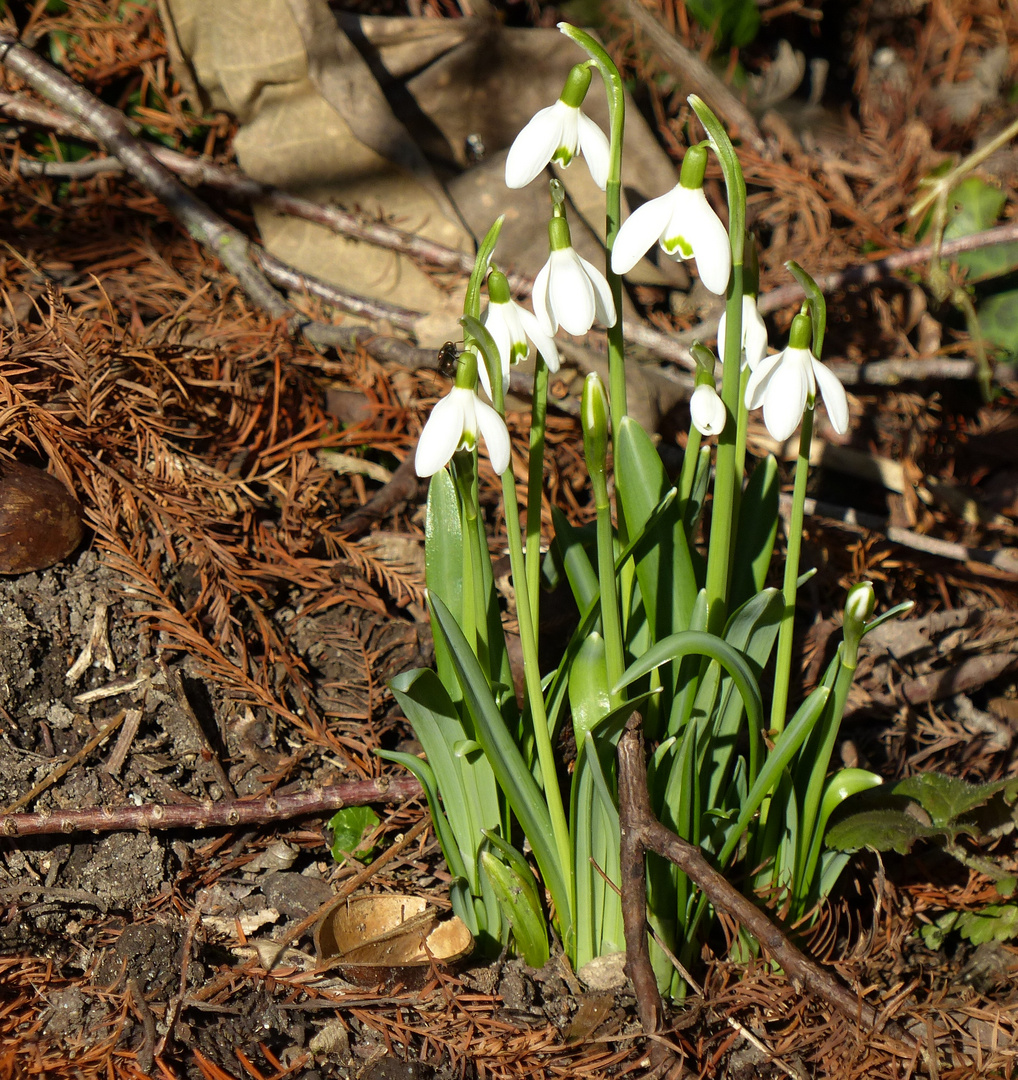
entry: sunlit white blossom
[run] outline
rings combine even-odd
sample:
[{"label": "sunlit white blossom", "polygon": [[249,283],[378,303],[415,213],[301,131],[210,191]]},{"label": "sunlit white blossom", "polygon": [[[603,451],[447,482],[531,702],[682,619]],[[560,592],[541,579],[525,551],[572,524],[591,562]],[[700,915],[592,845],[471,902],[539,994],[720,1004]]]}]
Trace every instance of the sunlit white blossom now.
[{"label": "sunlit white blossom", "polygon": [[[767,354],[768,346],[767,327],[757,307],[756,297],[747,294],[743,296],[742,311],[742,367],[749,366],[753,371]],[[726,312],[722,312],[717,331],[717,353],[723,360],[725,355]]]},{"label": "sunlit white blossom", "polygon": [[747,408],[752,410],[762,406],[765,425],[773,438],[782,443],[789,438],[801,422],[805,407],[814,401],[818,386],[833,428],[841,435],[849,429],[849,410],[846,392],[837,377],[813,355],[808,347],[790,347],[761,361],[748,379],[745,398]]},{"label": "sunlit white blossom", "polygon": [[505,178],[508,188],[522,188],[529,184],[553,160],[567,167],[575,156],[581,155],[586,159],[592,178],[603,191],[606,186],[610,164],[609,140],[597,125],[584,114],[580,107],[590,83],[589,65],[581,64],[573,68],[560,99],[534,116],[514,140],[506,160]]},{"label": "sunlit white blossom", "polygon": [[690,401],[691,422],[702,435],[709,436],[720,434],[726,424],[727,412],[723,402],[714,386],[704,383],[695,388]]},{"label": "sunlit white blossom", "polygon": [[[500,301],[491,296],[483,320],[498,348],[502,371],[503,390],[508,389],[511,366],[526,360],[530,350],[530,342],[540,352],[551,372],[559,370],[560,360],[557,348],[551,335],[534,314],[511,299]],[[491,388],[486,366],[482,362],[479,366],[479,377],[486,393],[491,397]]]},{"label": "sunlit white blossom", "polygon": [[564,217],[555,215],[549,222],[550,257],[537,276],[532,295],[535,314],[543,327],[549,334],[554,334],[560,326],[574,336],[586,335],[595,319],[607,328],[615,324],[616,310],[609,285],[599,270],[576,253],[571,244],[569,227]]},{"label": "sunlit white blossom", "polygon": [[505,472],[510,460],[510,439],[504,420],[492,407],[481,400],[474,390],[464,387],[454,386],[447,396],[435,405],[419,439],[415,459],[415,470],[420,477],[429,477],[449,463],[454,453],[461,449],[472,450],[477,444],[478,433],[483,438],[492,466],[497,474]]},{"label": "sunlit white blossom", "polygon": [[687,188],[680,183],[668,193],[643,204],[623,224],[615,239],[611,263],[613,271],[619,274],[627,273],[656,242],[665,254],[677,261],[694,258],[703,284],[713,293],[722,295],[726,292],[731,270],[731,252],[727,232],[707,200],[702,188]]}]

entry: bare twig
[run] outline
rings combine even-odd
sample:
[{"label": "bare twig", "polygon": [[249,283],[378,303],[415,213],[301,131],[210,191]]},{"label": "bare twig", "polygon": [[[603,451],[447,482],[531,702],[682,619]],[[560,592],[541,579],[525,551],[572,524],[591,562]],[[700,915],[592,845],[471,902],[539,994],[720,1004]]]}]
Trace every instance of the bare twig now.
[{"label": "bare twig", "polygon": [[300,332],[311,344],[349,349],[360,342],[357,328],[338,327],[317,322],[298,312],[273,288],[262,269],[251,259],[250,242],[244,234],[217,215],[180,183],[144,142],[133,136],[124,115],[103,102],[22,44],[10,33],[0,32],[0,63],[26,81],[36,91],[59,106],[87,128],[95,140],[121,163],[125,170],[161,200],[194,238],[216,256],[237,279],[247,295],[272,318],[287,320],[293,332]]},{"label": "bare twig", "polygon": [[620,0],[620,6],[625,15],[634,22],[649,40],[658,58],[675,69],[683,84],[683,89],[693,91],[703,98],[728,126],[736,129],[739,136],[756,151],[764,156],[767,152],[767,146],[751,113],[722,80],[697,56],[685,47],[645,8],[636,0]]},{"label": "bare twig", "polygon": [[[793,985],[821,997],[848,1018],[874,1030],[881,1027],[879,1012],[841,983],[834,975],[804,955],[761,910],[745,897],[708,863],[700,848],[677,836],[658,821],[651,808],[646,783],[646,765],[640,716],[634,713],[619,744],[620,819],[624,837],[629,837],[622,848],[630,862],[623,865],[623,911],[626,924],[627,968],[639,993],[644,994],[639,1013],[653,1017],[660,1009],[660,1002],[645,942],[634,954],[635,936],[646,937],[645,922],[632,925],[639,913],[639,904],[629,893],[646,889],[642,866],[644,853],[649,850],[673,862],[698,886],[715,908],[743,925],[791,978]],[[886,1025],[889,1034],[911,1045],[911,1038],[892,1024]],[[633,880],[634,867],[640,871],[638,880]]]},{"label": "bare twig", "polygon": [[[0,815],[5,821],[20,817],[33,817],[38,816],[33,814],[18,815],[13,812],[28,804],[81,761],[119,726],[126,716],[126,712],[121,711],[75,755],[64,761],[38,783],[28,792],[9,806],[0,810]],[[5,827],[0,823],[0,832]]]},{"label": "bare twig", "polygon": [[[624,746],[620,743],[619,795],[621,834],[620,857],[620,884],[626,946],[626,971],[634,986],[639,1016],[645,1033],[650,1037],[658,1035],[662,1027],[663,1010],[649,951],[647,927],[647,908],[644,843],[640,829],[629,817],[627,810],[640,804],[638,770],[635,764],[631,767],[623,767]],[[655,1039],[651,1048],[652,1067],[659,1068],[668,1054],[666,1045]],[[627,739],[630,726],[642,724],[642,718],[635,712],[627,725]],[[625,755],[633,753],[627,748]],[[641,741],[638,752],[643,750]]]},{"label": "bare twig", "polygon": [[347,515],[339,524],[338,531],[348,537],[357,536],[369,530],[373,524],[387,516],[398,505],[408,503],[415,499],[420,483],[415,470],[416,447],[410,451],[385,485],[374,494],[370,500]]},{"label": "bare twig", "polygon": [[280,287],[309,294],[317,297],[347,313],[386,322],[411,334],[424,314],[397,305],[352,293],[320,278],[295,269],[272,255],[263,248],[252,244],[252,254],[260,265],[268,279]]},{"label": "bare twig", "polygon": [[175,1039],[175,1028],[186,993],[189,967],[195,934],[201,917],[202,911],[208,897],[207,891],[203,891],[197,898],[187,923],[187,927],[181,951],[181,968],[178,992],[174,996],[167,1011],[166,1027],[154,1051],[155,1060],[161,1058],[168,1046],[172,1046]]},{"label": "bare twig", "polygon": [[[895,252],[841,271],[818,276],[815,281],[824,293],[851,285],[867,284],[890,277],[896,272],[932,260],[936,253],[931,243],[908,250]],[[1018,220],[982,232],[946,241],[940,245],[940,256],[947,257],[1018,240]],[[794,283],[770,291],[760,296],[758,306],[762,315],[791,305],[800,301],[804,294],[800,286]]]},{"label": "bare twig", "polygon": [[237,278],[247,293],[273,318],[289,317],[294,313],[248,258],[248,240],[241,232],[217,216],[176,179],[153,155],[145,144],[131,134],[123,114],[103,102],[24,45],[12,34],[0,31],[0,63],[31,85],[34,90],[59,106],[88,128],[99,143],[119,160],[130,174],[152,192],[170,209],[191,235],[216,255]]},{"label": "bare twig", "polygon": [[[807,498],[805,502],[805,513],[811,516],[824,517],[851,527],[883,533],[889,541],[919,552],[976,566],[988,566],[997,571],[1018,575],[1018,555],[1011,548],[991,549],[982,549],[917,533],[907,529],[889,525],[886,519],[849,508],[841,507]],[[781,498],[781,512],[786,515],[790,512],[791,496],[783,494]]]},{"label": "bare twig", "polygon": [[0,818],[0,836],[15,837],[60,833],[128,831],[177,828],[202,829],[266,823],[282,819],[333,812],[347,806],[396,803],[416,798],[423,792],[415,779],[382,777],[374,780],[356,781],[313,789],[303,792],[256,798],[180,804],[146,804],[141,806],[99,807],[66,811],[27,813],[9,813]]}]

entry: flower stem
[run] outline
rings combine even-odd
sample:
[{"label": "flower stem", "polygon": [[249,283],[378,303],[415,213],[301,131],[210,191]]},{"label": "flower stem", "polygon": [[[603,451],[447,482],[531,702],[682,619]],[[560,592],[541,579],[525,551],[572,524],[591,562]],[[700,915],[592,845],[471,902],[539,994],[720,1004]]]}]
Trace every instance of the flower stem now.
[{"label": "flower stem", "polygon": [[722,124],[702,100],[695,95],[690,95],[689,102],[708,135],[721,165],[725,180],[729,214],[729,233],[732,255],[732,271],[726,299],[726,336],[721,395],[729,418],[718,440],[706,585],[708,605],[708,631],[721,634],[726,619],[733,537],[737,524],[735,517],[737,488],[741,483],[741,475],[736,472],[738,459],[736,418],[739,414],[740,374],[742,346],[742,301],[744,290],[744,272],[746,189],[743,173],[733,146]]},{"label": "flower stem", "polygon": [[541,517],[543,497],[543,471],[549,371],[542,355],[537,352],[532,401],[527,502],[526,583],[530,601],[535,636],[539,638],[540,572],[541,562]]},{"label": "flower stem", "polygon": [[614,243],[621,224],[621,180],[625,106],[624,89],[621,76],[616,66],[602,46],[588,34],[571,24],[563,22],[558,24],[558,29],[586,51],[602,76],[608,100],[609,118],[610,165],[606,187],[606,278],[610,287],[617,315],[615,324],[607,330],[609,361],[609,387],[613,445],[622,419],[627,413],[627,393],[625,373],[622,310],[622,277],[611,270],[611,256]]},{"label": "flower stem", "polygon": [[815,406],[808,406],[804,412],[801,427],[799,451],[796,466],[793,497],[787,532],[787,547],[783,587],[784,609],[778,639],[770,725],[773,732],[781,732],[785,725],[791,669],[795,608],[802,541],[802,534]]},{"label": "flower stem", "polygon": [[[575,894],[572,845],[561,792],[542,689],[534,622],[526,582],[526,572],[519,518],[519,507],[514,475],[510,466],[501,476],[511,570],[514,583],[523,660],[525,687],[544,792],[548,807],[562,874],[565,879],[570,905]],[[572,909],[558,912],[563,939],[571,935]],[[556,897],[556,903],[561,904],[564,898]]]}]

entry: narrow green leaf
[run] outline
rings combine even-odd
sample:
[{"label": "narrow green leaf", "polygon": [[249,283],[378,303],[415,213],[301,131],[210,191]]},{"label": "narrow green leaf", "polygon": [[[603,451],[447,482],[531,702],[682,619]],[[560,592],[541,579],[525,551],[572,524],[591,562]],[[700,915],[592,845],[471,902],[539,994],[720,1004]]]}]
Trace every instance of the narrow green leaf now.
[{"label": "narrow green leaf", "polygon": [[744,657],[724,640],[712,634],[696,631],[686,631],[673,634],[660,641],[628,668],[619,684],[613,691],[617,692],[661,665],[691,655],[697,654],[707,656],[716,661],[731,675],[742,696],[750,722],[760,730],[763,723],[763,708],[761,695],[755,675]]},{"label": "narrow green leaf", "polygon": [[561,865],[553,832],[549,810],[539,787],[522,756],[493,700],[483,673],[453,617],[439,597],[429,597],[433,623],[437,622],[449,641],[453,662],[476,728],[476,738],[481,744],[500,788],[504,792],[530,843],[545,882],[554,899],[564,938],[571,932],[570,892],[566,885],[567,868]]},{"label": "narrow green leaf", "polygon": [[511,867],[502,862],[490,851],[482,851],[480,855],[480,865],[512,929],[518,950],[527,964],[534,968],[541,968],[548,961],[549,953],[548,929],[542,912],[527,889],[525,880]]},{"label": "narrow green leaf", "polygon": [[616,481],[621,510],[629,536],[652,540],[648,548],[641,543],[635,556],[640,589],[654,638],[659,641],[679,628],[688,626],[697,591],[686,535],[681,519],[681,508],[675,502],[651,524],[651,520],[671,488],[657,449],[638,423],[626,416],[616,434]]},{"label": "narrow green leaf", "polygon": [[554,543],[557,549],[578,609],[582,612],[587,610],[594,602],[599,593],[597,575],[584,546],[584,532],[575,528],[570,524],[561,510],[553,505],[552,512],[555,535]]},{"label": "narrow green leaf", "polygon": [[[452,876],[468,882],[466,863],[475,857],[476,847],[469,843],[469,838],[463,837],[467,842],[466,849],[462,848],[444,812],[433,770],[427,762],[412,755],[397,751],[377,750],[377,754],[381,759],[401,765],[417,778],[425,793],[437,837]],[[475,927],[471,927],[472,933],[476,933]]]},{"label": "narrow green leaf", "polygon": [[780,488],[778,468],[774,455],[769,455],[754,468],[742,497],[737,538],[734,551],[734,578],[731,591],[732,605],[737,606],[763,590],[772,558],[777,529]]}]

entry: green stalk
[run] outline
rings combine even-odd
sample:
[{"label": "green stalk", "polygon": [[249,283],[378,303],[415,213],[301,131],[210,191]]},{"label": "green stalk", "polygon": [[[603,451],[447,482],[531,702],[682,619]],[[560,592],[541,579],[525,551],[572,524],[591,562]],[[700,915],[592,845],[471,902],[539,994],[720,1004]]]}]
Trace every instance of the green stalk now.
[{"label": "green stalk", "polygon": [[784,729],[787,708],[793,644],[794,618],[802,540],[804,512],[815,407],[808,404],[802,419],[798,457],[796,463],[793,498],[787,533],[787,548],[783,587],[784,608],[778,639],[770,724],[772,732],[778,733]]},{"label": "green stalk", "polygon": [[737,474],[737,422],[741,381],[743,269],[745,242],[746,188],[743,173],[733,146],[723,126],[706,104],[695,95],[690,95],[689,102],[707,133],[720,162],[725,180],[729,214],[729,233],[732,255],[732,272],[726,299],[726,337],[721,396],[728,414],[728,420],[718,439],[706,584],[708,607],[708,631],[721,634],[726,620],[732,541],[737,525],[735,518],[736,491],[742,476]]},{"label": "green stalk", "polygon": [[[548,807],[562,874],[566,880],[570,905],[575,906],[575,878],[573,870],[572,848],[543,695],[534,622],[526,584],[515,590],[523,660],[526,694],[529,705],[543,788]],[[519,518],[519,509],[515,480],[511,466],[501,476],[512,577],[514,582],[526,583],[526,572]],[[558,913],[563,928],[572,924],[572,910]]]},{"label": "green stalk", "polygon": [[[799,451],[796,466],[792,508],[788,527],[787,550],[783,588],[785,606],[777,644],[775,678],[771,715],[771,728],[777,732],[783,730],[786,719],[794,628],[794,617],[802,539],[802,531],[815,407],[815,403],[809,403],[802,420]],[[810,275],[792,260],[784,264],[803,288],[812,326],[812,354],[821,359],[826,327],[826,302],[820,289]]]},{"label": "green stalk", "polygon": [[[558,913],[562,928],[571,928],[575,898],[575,879],[573,869],[572,847],[543,695],[537,647],[536,620],[531,609],[523,544],[519,520],[519,505],[512,463],[501,476],[512,579],[514,583],[524,668],[525,686],[544,793],[548,808],[561,872],[565,881],[570,911]],[[466,331],[490,360],[489,368],[494,408],[504,416],[504,390],[497,347],[488,330],[474,317],[465,314],[461,321]]]},{"label": "green stalk", "polygon": [[539,637],[541,552],[541,514],[543,498],[543,464],[544,458],[549,370],[542,356],[538,351],[534,376],[528,470],[526,562],[526,587],[529,594],[535,636]]},{"label": "green stalk", "polygon": [[622,156],[625,113],[624,87],[618,69],[602,46],[588,34],[571,24],[563,22],[558,24],[559,30],[582,48],[588,55],[601,74],[608,100],[609,118],[610,165],[606,187],[606,278],[610,287],[616,310],[616,323],[607,330],[609,362],[609,390],[613,441],[627,412],[627,392],[625,372],[622,309],[622,278],[611,270],[611,255],[616,236],[621,226]]}]

